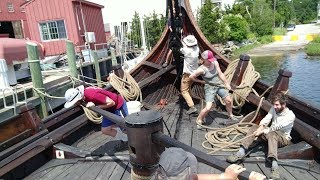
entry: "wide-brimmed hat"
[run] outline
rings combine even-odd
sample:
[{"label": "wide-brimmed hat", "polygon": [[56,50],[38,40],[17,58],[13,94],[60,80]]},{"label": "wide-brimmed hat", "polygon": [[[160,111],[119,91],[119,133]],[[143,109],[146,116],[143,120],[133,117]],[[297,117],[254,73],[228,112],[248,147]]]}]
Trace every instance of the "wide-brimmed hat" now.
[{"label": "wide-brimmed hat", "polygon": [[197,38],[196,40],[195,36],[191,35],[186,36],[184,39],[183,37],[183,42],[188,46],[193,46],[197,45]]},{"label": "wide-brimmed hat", "polygon": [[84,94],[84,86],[82,85],[80,86],[79,86],[75,88],[68,89],[65,93],[65,97],[66,103],[64,105],[65,108],[67,108],[71,107],[77,102],[83,98]]},{"label": "wide-brimmed hat", "polygon": [[212,51],[208,50],[204,51],[201,55],[201,57],[205,60],[207,60],[211,62],[214,62],[216,59],[214,56]]}]

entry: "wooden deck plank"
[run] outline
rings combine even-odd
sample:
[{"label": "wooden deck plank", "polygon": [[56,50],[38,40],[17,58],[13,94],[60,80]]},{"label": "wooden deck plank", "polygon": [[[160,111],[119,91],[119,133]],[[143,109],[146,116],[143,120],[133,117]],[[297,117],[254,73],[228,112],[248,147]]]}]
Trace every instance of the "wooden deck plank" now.
[{"label": "wooden deck plank", "polygon": [[249,171],[254,171],[259,173],[264,174],[262,170],[261,172],[261,170],[257,164],[249,163],[243,163],[243,166]]},{"label": "wooden deck plank", "polygon": [[280,178],[284,180],[295,180],[296,178],[291,175],[283,166],[279,166]]},{"label": "wooden deck plank", "polygon": [[60,175],[68,171],[73,165],[67,164],[69,165],[64,165],[58,166],[54,168],[44,176],[43,176],[40,178],[38,179],[48,180],[52,180],[59,176]]},{"label": "wooden deck plank", "polygon": [[96,180],[102,180],[109,179],[112,174],[114,170],[117,165],[117,163],[115,162],[108,162],[110,163],[106,163],[104,167],[102,168],[100,172],[96,178]]},{"label": "wooden deck plank", "polygon": [[184,143],[190,146],[191,146],[192,140],[192,128],[190,128],[191,126],[191,122],[190,122],[188,117],[184,116],[178,124],[179,128],[177,136],[177,140],[179,140],[179,141]]},{"label": "wooden deck plank", "polygon": [[269,178],[271,173],[271,168],[270,167],[266,167],[264,163],[257,163],[257,164],[265,176],[267,176],[267,178]]},{"label": "wooden deck plank", "polygon": [[94,139],[100,135],[101,131],[97,131],[99,132],[94,132],[89,135],[81,141],[76,144],[76,147],[82,148],[87,147],[88,142],[89,143]]},{"label": "wooden deck plank", "polygon": [[[49,168],[45,170],[41,171],[41,173],[34,173],[24,179],[29,180],[37,179],[40,180],[51,180],[53,179],[62,173],[67,170],[73,165],[70,164],[66,164],[68,165],[63,165],[50,168]],[[42,173],[43,172],[45,173]]]},{"label": "wooden deck plank", "polygon": [[88,162],[82,163],[78,163],[72,166],[66,171],[55,178],[55,179],[59,180],[62,179],[80,179],[80,178],[93,164],[93,162]]},{"label": "wooden deck plank", "polygon": [[88,169],[85,172],[81,177],[80,179],[85,180],[92,180],[96,179],[96,178],[105,165],[105,164],[109,162],[94,162],[92,166]]},{"label": "wooden deck plank", "polygon": [[129,163],[127,167],[125,172],[124,173],[123,178],[122,176],[122,180],[130,180],[131,178],[131,169],[132,167],[130,163]]},{"label": "wooden deck plank", "polygon": [[198,172],[196,173],[201,174],[218,174],[223,173],[219,170],[214,168],[203,163],[199,162],[198,165]]},{"label": "wooden deck plank", "polygon": [[308,171],[301,169],[291,167],[287,166],[284,166],[284,170],[285,168],[291,175],[297,179],[310,180],[315,180],[317,179],[308,172]]},{"label": "wooden deck plank", "polygon": [[314,178],[319,180],[320,178],[320,172],[318,173],[310,172],[309,170],[309,172]]},{"label": "wooden deck plank", "polygon": [[116,179],[114,180],[118,179],[117,180],[119,179],[120,180],[123,176],[125,172],[128,165],[128,162],[122,162],[124,163],[117,164],[117,165],[114,170],[111,176],[110,175],[110,179]]}]

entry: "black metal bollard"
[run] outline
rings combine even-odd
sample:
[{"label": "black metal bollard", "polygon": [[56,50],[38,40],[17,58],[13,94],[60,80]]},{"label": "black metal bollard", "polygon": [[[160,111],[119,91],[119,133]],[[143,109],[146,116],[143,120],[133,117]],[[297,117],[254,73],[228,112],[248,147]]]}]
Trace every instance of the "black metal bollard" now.
[{"label": "black metal bollard", "polygon": [[149,110],[151,111],[143,111],[131,114],[129,116],[125,117],[125,121],[127,129],[128,141],[130,158],[130,162],[133,168],[132,169],[135,175],[146,177],[151,176],[154,171],[158,168],[158,164],[161,153],[164,151],[164,147],[162,147],[154,143],[152,139],[152,134],[159,132],[163,132],[162,117],[160,113],[155,111]]}]

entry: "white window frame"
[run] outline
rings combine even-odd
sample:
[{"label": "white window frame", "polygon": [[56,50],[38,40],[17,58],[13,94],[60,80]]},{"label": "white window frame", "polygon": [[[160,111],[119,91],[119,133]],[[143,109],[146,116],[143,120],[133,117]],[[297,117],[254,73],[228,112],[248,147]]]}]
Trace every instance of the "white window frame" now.
[{"label": "white window frame", "polygon": [[14,8],[13,3],[7,3],[7,6],[8,12],[14,12]]},{"label": "white window frame", "polygon": [[[52,21],[49,21],[41,22],[38,24],[39,26],[40,37],[42,42],[55,41],[68,39],[67,32],[66,24],[64,20],[56,20]],[[59,32],[58,21],[62,21],[64,26],[64,32]],[[45,25],[47,29],[46,28],[47,33],[45,34],[44,35],[42,25]],[[52,28],[51,32],[50,30],[50,25],[55,25],[53,30]],[[65,33],[65,37],[58,37],[61,36],[61,33]],[[52,36],[55,36],[56,34],[57,38],[53,38]],[[44,37],[45,35],[49,37],[45,38]],[[52,31],[56,31],[57,32],[52,32]]]}]

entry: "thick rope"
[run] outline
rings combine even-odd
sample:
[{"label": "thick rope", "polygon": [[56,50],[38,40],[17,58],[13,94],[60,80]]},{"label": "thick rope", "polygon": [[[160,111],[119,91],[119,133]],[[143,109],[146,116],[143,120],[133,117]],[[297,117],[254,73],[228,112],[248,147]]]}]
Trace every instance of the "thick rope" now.
[{"label": "thick rope", "polygon": [[149,180],[153,177],[151,176],[142,176],[135,174],[133,170],[131,168],[131,180]]},{"label": "thick rope", "polygon": [[102,120],[102,116],[86,107],[82,105],[81,106],[83,109],[86,115],[89,120],[96,124],[101,124]]},{"label": "thick rope", "polygon": [[[245,116],[240,122],[227,127],[221,128],[215,128],[207,126],[197,123],[198,125],[203,126],[201,127],[211,130],[205,134],[205,139],[206,139],[202,144],[202,146],[206,149],[211,151],[207,154],[213,154],[218,151],[236,151],[240,148],[240,143],[244,140],[254,135],[250,135],[246,136],[248,131],[251,126],[256,125],[252,122],[255,120],[262,105],[264,99],[263,96],[260,100],[259,104],[256,111],[254,111]],[[242,122],[245,120],[251,116],[252,116],[254,112],[255,116],[248,122]]]},{"label": "thick rope", "polygon": [[122,79],[114,74],[115,73],[110,74],[110,83],[113,87],[115,89],[120,93],[120,95],[124,97],[126,101],[135,101],[139,99],[140,99],[140,102],[142,102],[142,94],[141,90],[139,86],[133,77],[126,71],[124,71],[123,79]]},{"label": "thick rope", "polygon": [[[248,65],[242,77],[242,80],[240,85],[235,88],[233,95],[232,93],[233,101],[233,108],[235,109],[239,109],[244,105],[246,101],[245,99],[249,94],[251,91],[256,92],[254,91],[253,90],[253,86],[258,79],[260,78],[260,74],[257,72],[252,64],[251,60],[249,60]],[[228,82],[230,83],[233,77],[234,73],[239,61],[239,59],[238,59],[231,62],[224,73]],[[225,105],[225,103],[222,98],[218,97],[218,98],[223,105]]]}]

